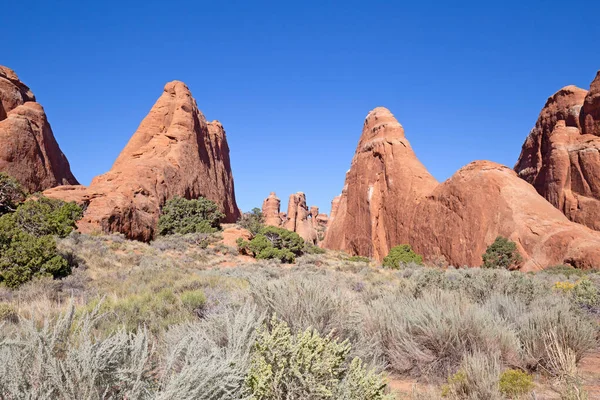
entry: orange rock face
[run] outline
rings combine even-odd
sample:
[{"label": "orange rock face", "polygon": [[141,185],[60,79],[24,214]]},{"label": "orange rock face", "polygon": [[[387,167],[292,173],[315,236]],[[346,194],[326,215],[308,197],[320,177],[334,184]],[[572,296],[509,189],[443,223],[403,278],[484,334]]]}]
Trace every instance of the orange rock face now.
[{"label": "orange rock face", "polygon": [[287,219],[284,223],[283,227],[286,229],[297,233],[307,242],[315,244],[318,242],[318,238],[317,233],[311,222],[308,218],[310,214],[307,206],[305,193],[299,192],[298,193],[290,195],[288,206]]},{"label": "orange rock face", "polygon": [[271,226],[282,227],[286,229],[297,233],[306,241],[310,243],[316,244],[322,240],[324,236],[324,232],[327,225],[328,218],[326,214],[320,214],[317,206],[307,207],[306,198],[305,194],[301,192],[290,195],[287,214],[280,212],[280,200],[273,191],[263,202],[262,211],[265,221],[265,225]]},{"label": "orange rock face", "polygon": [[269,196],[264,201],[262,207],[262,212],[264,219],[264,224],[270,226],[281,227],[282,223],[282,219],[280,209],[280,199],[276,196],[275,192],[271,192]]},{"label": "orange rock face", "polygon": [[511,168],[487,161],[476,161],[462,168],[449,179],[440,185],[417,205],[413,226],[409,234],[409,241],[417,253],[426,255],[430,260],[443,255],[454,266],[477,266],[482,264],[482,255],[497,236],[504,236],[515,242],[524,260],[521,269],[525,271],[537,270],[548,266],[567,263],[580,268],[600,268],[600,234],[581,225],[570,222],[564,215],[541,197],[533,187],[518,177]]},{"label": "orange rock face", "polygon": [[57,144],[43,108],[36,100],[33,94],[26,85],[22,83],[14,72],[6,67],[0,66],[0,170],[14,177],[31,193],[61,185],[78,183],[71,172],[69,163]]},{"label": "orange rock face", "polygon": [[600,136],[600,72],[593,83],[589,92],[574,86],[565,87],[549,98],[541,112],[536,125],[527,138],[523,146],[521,154],[514,168],[520,177],[533,185],[537,191],[571,220],[585,225],[596,230],[600,230]]},{"label": "orange rock face", "polygon": [[233,179],[230,166],[229,151],[224,129],[219,122],[207,122],[186,85],[178,80],[165,85],[163,93],[119,156],[110,171],[93,179],[89,187],[62,187],[44,192],[47,196],[79,201],[87,206],[79,227],[82,232],[100,231],[107,232],[120,232],[132,239],[147,241],[153,238],[161,207],[171,198],[179,196],[191,199],[202,196],[216,202],[226,215],[225,222],[234,222],[241,216],[235,200]]},{"label": "orange rock face", "polygon": [[332,203],[332,212],[323,247],[348,251],[352,253],[381,259],[387,255],[391,245],[408,242],[410,229],[417,203],[435,188],[437,182],[417,158],[404,134],[404,130],[389,110],[379,107],[370,112],[365,120],[363,131],[353,158],[350,170],[346,173],[346,181],[340,198]]},{"label": "orange rock face", "polygon": [[509,168],[488,161],[477,161],[466,166],[445,182],[439,185],[416,157],[404,135],[403,129],[387,109],[377,108],[367,116],[361,137],[341,196],[332,202],[332,212],[323,246],[365,256],[371,256],[381,260],[393,246],[408,243],[428,260],[444,259],[454,266],[477,266],[482,264],[481,256],[498,235],[505,236],[516,242],[523,259],[522,270],[534,270],[561,263],[567,263],[582,268],[600,268],[600,233],[571,222]]}]

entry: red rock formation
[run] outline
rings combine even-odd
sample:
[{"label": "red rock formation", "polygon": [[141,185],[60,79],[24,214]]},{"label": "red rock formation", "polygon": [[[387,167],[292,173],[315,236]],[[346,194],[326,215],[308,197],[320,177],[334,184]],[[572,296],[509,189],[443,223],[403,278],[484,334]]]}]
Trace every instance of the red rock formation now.
[{"label": "red rock formation", "polygon": [[218,121],[208,123],[197,107],[196,102],[185,84],[178,81],[167,83],[163,93],[139,127],[117,159],[109,172],[95,178],[87,189],[79,187],[64,187],[44,192],[47,196],[79,201],[88,205],[83,218],[78,225],[82,232],[98,231],[123,233],[129,238],[147,241],[153,238],[161,207],[168,199],[178,196],[189,198],[205,197],[217,203],[226,216],[225,222],[234,222],[241,216],[236,204],[229,158],[229,150],[222,125]]},{"label": "red rock formation", "polygon": [[444,183],[438,184],[416,157],[404,135],[402,128],[389,111],[379,108],[369,113],[341,196],[332,203],[332,212],[323,247],[342,250],[355,254],[382,259],[394,245],[408,243],[428,260],[446,259],[452,265],[479,266],[482,262],[481,256],[499,234],[516,242],[524,259],[523,270],[533,270],[560,263],[568,263],[581,268],[600,268],[600,234],[580,225],[571,222],[507,167],[485,161],[480,161],[469,164]]},{"label": "red rock formation", "polygon": [[389,251],[391,245],[408,242],[408,235],[416,206],[419,200],[434,189],[437,182],[416,157],[408,141],[405,137],[403,128],[389,110],[381,107],[373,110],[366,117],[362,134],[349,170],[346,175],[346,182],[340,199],[332,204],[332,212],[323,247],[348,251],[352,253],[382,259]]},{"label": "red rock formation", "polygon": [[280,211],[280,199],[276,196],[275,192],[271,192],[269,196],[264,201],[262,207],[262,212],[264,219],[264,224],[269,226],[273,226],[280,227],[282,224],[282,219]]},{"label": "red rock formation", "polygon": [[6,67],[0,66],[0,170],[14,177],[30,192],[36,192],[56,186],[66,184],[77,184],[77,181],[71,172],[69,163],[57,144],[43,108],[36,100],[34,95],[26,85],[22,83],[14,72]]},{"label": "red rock formation", "polygon": [[582,129],[584,134],[589,134],[597,136],[600,136],[600,72],[599,70],[596,76],[590,87],[590,90],[585,99],[582,109]]},{"label": "red rock formation", "polygon": [[510,168],[488,161],[476,161],[461,169],[422,200],[417,207],[409,237],[409,241],[417,253],[426,255],[429,260],[443,255],[454,266],[477,266],[482,264],[482,255],[497,236],[504,236],[515,242],[524,260],[522,270],[529,271],[566,262],[580,268],[600,268],[600,234],[581,225],[570,222],[566,217],[538,194],[533,187],[518,177]]},{"label": "red rock formation", "polygon": [[311,243],[316,244],[318,240],[317,232],[313,227],[311,221],[308,220],[309,212],[306,201],[305,193],[299,192],[298,193],[290,195],[288,206],[287,219],[284,224],[284,228],[297,233],[306,241]]},{"label": "red rock formation", "polygon": [[600,231],[600,136],[600,72],[591,86],[590,92],[571,86],[565,87],[549,98],[541,112],[536,125],[527,138],[523,146],[521,154],[514,168],[520,177],[532,184],[541,195],[573,221],[583,224]]}]

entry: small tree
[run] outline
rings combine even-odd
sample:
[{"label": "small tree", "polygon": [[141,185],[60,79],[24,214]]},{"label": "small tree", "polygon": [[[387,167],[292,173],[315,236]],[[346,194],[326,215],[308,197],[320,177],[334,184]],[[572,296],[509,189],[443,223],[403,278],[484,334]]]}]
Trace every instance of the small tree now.
[{"label": "small tree", "polygon": [[295,257],[302,254],[304,247],[304,240],[297,233],[281,228],[269,226],[262,228],[258,234],[250,241],[246,241],[241,238],[237,240],[238,249],[242,252],[250,252],[256,259],[279,259],[280,261],[290,263],[295,261]]},{"label": "small tree", "polygon": [[260,230],[264,227],[264,217],[260,208],[253,208],[251,212],[244,213],[237,222],[239,226],[250,231],[254,235],[258,234]]},{"label": "small tree", "polygon": [[486,250],[482,257],[483,259],[483,268],[499,268],[512,269],[518,267],[522,260],[522,258],[517,249],[516,243],[502,236],[498,236],[495,240]]},{"label": "small tree", "polygon": [[422,264],[423,259],[421,255],[416,254],[412,249],[410,245],[406,244],[402,244],[394,247],[390,250],[389,254],[383,259],[383,266],[389,268],[397,269],[400,268],[400,264],[414,263],[418,264]]},{"label": "small tree", "polygon": [[21,186],[17,180],[4,173],[0,172],[0,215],[10,212],[15,212],[17,205],[25,199],[25,195]]},{"label": "small tree", "polygon": [[29,234],[38,237],[46,235],[56,235],[60,237],[65,237],[75,229],[76,223],[83,215],[82,209],[78,205],[73,202],[68,203],[61,200],[40,197],[34,200],[30,200],[25,202],[18,207],[14,213],[1,217],[7,219],[11,219],[14,225]]},{"label": "small tree", "polygon": [[160,235],[198,233],[211,233],[220,229],[220,221],[225,215],[219,211],[218,206],[212,201],[201,197],[194,200],[188,200],[180,197],[176,197],[168,200],[163,208],[158,223],[158,231]]},{"label": "small tree", "polygon": [[35,277],[50,276],[57,278],[66,276],[71,273],[71,268],[66,259],[59,254],[54,237],[50,235],[35,236],[26,232],[15,224],[13,218],[7,218],[13,214],[0,217],[0,283],[10,287],[16,287],[30,280]]}]

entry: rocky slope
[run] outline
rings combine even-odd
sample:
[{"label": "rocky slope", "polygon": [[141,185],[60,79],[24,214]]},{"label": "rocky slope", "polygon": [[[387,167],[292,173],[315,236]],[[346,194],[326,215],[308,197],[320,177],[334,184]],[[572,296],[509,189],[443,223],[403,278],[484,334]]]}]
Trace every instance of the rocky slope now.
[{"label": "rocky slope", "polygon": [[15,72],[6,67],[0,66],[0,170],[14,177],[30,192],[36,192],[60,185],[69,184],[78,184],[70,169],[69,164],[54,137],[52,130],[42,106],[36,102],[36,98],[28,87],[20,81]]},{"label": "rocky slope", "polygon": [[178,196],[189,198],[205,197],[216,202],[226,215],[225,222],[233,222],[239,218],[240,213],[236,203],[227,142],[224,129],[218,121],[208,122],[200,111],[189,89],[183,82],[173,81],[166,85],[162,94],[138,128],[115,162],[110,171],[93,179],[89,187],[75,186],[60,187],[45,192],[46,196],[76,201],[86,205],[85,215],[78,225],[82,232],[121,232],[128,238],[147,241],[153,238],[161,207],[168,199]]},{"label": "rocky slope", "polygon": [[394,245],[408,243],[428,260],[444,259],[447,263],[457,266],[479,266],[482,262],[481,255],[499,234],[516,242],[524,260],[522,270],[533,270],[561,263],[567,263],[583,268],[600,267],[600,234],[578,224],[572,223],[511,170],[507,167],[485,161],[474,162],[464,167],[444,183],[438,184],[416,157],[404,135],[402,127],[388,110],[379,107],[368,114],[341,196],[332,202],[332,212],[323,247],[344,250],[350,253],[382,259]]},{"label": "rocky slope", "polygon": [[592,84],[589,92],[574,86],[568,86],[560,90],[548,99],[533,129],[523,145],[521,154],[514,168],[519,176],[534,186],[537,191],[571,220],[585,225],[596,230],[600,230],[600,136],[600,81],[600,71]]}]

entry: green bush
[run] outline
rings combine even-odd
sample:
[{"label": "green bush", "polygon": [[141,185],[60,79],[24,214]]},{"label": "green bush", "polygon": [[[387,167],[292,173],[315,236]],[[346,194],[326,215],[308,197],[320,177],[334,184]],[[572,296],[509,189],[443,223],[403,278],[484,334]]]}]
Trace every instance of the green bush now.
[{"label": "green bush", "polygon": [[50,276],[57,278],[66,276],[71,273],[71,268],[67,260],[58,253],[54,237],[48,235],[36,237],[13,226],[7,225],[0,220],[0,283],[14,288],[36,277]]},{"label": "green bush", "polygon": [[8,223],[15,226],[29,234],[38,237],[46,235],[56,235],[60,237],[65,237],[73,231],[76,227],[76,221],[80,219],[83,215],[82,209],[78,205],[73,202],[68,203],[61,200],[47,198],[42,196],[36,199],[27,201],[21,204],[14,213],[4,215],[0,218],[10,220]]},{"label": "green bush", "polygon": [[522,260],[522,258],[517,249],[515,242],[501,236],[498,236],[495,240],[486,250],[482,257],[483,259],[483,268],[498,268],[513,269],[519,266]]},{"label": "green bush", "polygon": [[303,250],[303,254],[309,254],[316,255],[325,254],[326,250],[313,244],[312,243],[306,242]]},{"label": "green bush", "polygon": [[193,200],[188,200],[180,197],[176,197],[167,201],[161,211],[161,215],[158,222],[158,231],[159,235],[202,233],[211,233],[220,229],[220,220],[224,218],[224,214],[220,212],[216,203],[207,199],[201,197]]},{"label": "green bush", "polygon": [[386,393],[386,384],[382,376],[365,368],[358,357],[349,362],[348,357],[352,346],[346,341],[340,342],[330,334],[322,338],[317,331],[309,329],[294,336],[287,324],[272,317],[270,329],[265,326],[260,330],[254,348],[249,372],[246,378],[246,386],[251,399],[259,400],[332,399],[365,400],[392,399]]},{"label": "green bush", "polygon": [[253,208],[252,211],[243,214],[237,222],[239,226],[250,231],[254,235],[258,234],[264,226],[264,217],[260,208]]},{"label": "green bush", "polygon": [[520,370],[510,369],[503,372],[500,377],[499,384],[499,389],[502,394],[509,398],[517,398],[520,396],[526,395],[534,389],[533,378],[530,374]]},{"label": "green bush", "polygon": [[573,289],[573,294],[575,301],[579,304],[587,306],[594,306],[598,304],[600,297],[598,288],[594,284],[589,278],[583,277],[577,281]]},{"label": "green bush", "polygon": [[15,211],[1,216],[0,221],[0,283],[14,288],[36,277],[51,276],[55,278],[64,277],[71,273],[71,267],[66,259],[58,253],[54,236],[65,237],[74,229],[76,220],[82,216],[82,209],[75,204],[41,197],[20,204]]},{"label": "green bush", "polygon": [[411,263],[422,264],[423,260],[421,255],[416,254],[412,249],[410,245],[406,244],[402,244],[394,247],[390,250],[389,254],[383,259],[383,266],[388,268],[399,269],[401,264],[406,264]]},{"label": "green bush", "polygon": [[294,262],[296,256],[302,255],[305,245],[304,241],[297,233],[281,228],[268,226],[261,229],[259,233],[250,241],[246,241],[241,238],[237,240],[238,250],[243,253],[251,253],[256,259],[278,259],[283,262],[290,263]]},{"label": "green bush", "polygon": [[357,256],[353,256],[347,259],[347,261],[353,262],[357,262],[370,263],[371,260],[367,257]]},{"label": "green bush", "polygon": [[0,172],[0,215],[15,211],[17,205],[23,201],[25,197],[23,189],[17,180],[4,173]]}]

